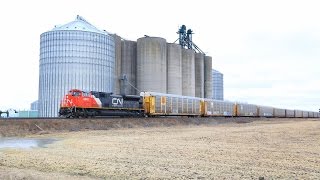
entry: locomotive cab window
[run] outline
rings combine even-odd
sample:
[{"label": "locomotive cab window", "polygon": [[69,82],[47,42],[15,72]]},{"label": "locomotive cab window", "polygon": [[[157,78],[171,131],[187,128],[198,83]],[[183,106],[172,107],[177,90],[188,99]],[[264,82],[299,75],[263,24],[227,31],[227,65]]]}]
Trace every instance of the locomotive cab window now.
[{"label": "locomotive cab window", "polygon": [[73,93],[72,91],[72,96],[80,96],[81,94],[81,92],[75,91]]},{"label": "locomotive cab window", "polygon": [[83,96],[88,97],[89,97],[89,93],[87,92],[82,92],[83,94]]}]

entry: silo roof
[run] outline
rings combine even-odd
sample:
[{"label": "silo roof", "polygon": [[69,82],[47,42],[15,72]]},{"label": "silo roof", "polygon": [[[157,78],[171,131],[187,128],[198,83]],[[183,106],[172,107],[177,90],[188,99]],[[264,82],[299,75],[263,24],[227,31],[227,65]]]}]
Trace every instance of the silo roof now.
[{"label": "silo roof", "polygon": [[217,70],[213,69],[212,69],[214,73],[216,73],[223,74]]},{"label": "silo roof", "polygon": [[60,26],[54,26],[56,27],[52,29],[52,31],[67,30],[73,30],[84,31],[93,32],[97,33],[108,34],[105,30],[103,31],[102,31],[98,29],[87,21],[82,17],[78,15],[77,15],[76,19],[73,21],[64,25]]}]

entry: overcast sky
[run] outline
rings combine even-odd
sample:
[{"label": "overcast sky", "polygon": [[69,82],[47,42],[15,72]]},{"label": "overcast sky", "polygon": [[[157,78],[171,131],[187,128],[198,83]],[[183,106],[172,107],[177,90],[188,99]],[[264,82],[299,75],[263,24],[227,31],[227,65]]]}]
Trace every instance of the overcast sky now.
[{"label": "overcast sky", "polygon": [[0,75],[1,79],[0,98],[0,110],[5,110],[9,108],[20,109],[30,109],[30,103],[38,98],[40,34],[52,29],[56,25],[62,25],[74,20],[78,14],[97,27],[119,35],[129,40],[134,40],[145,35],[163,37],[169,42],[174,42],[177,38],[178,27],[184,24],[195,32],[193,39],[196,44],[209,55],[213,57],[213,68],[224,74],[224,94],[226,100],[246,102],[283,108],[319,111],[320,105],[320,2],[304,0],[299,1],[279,0],[271,0],[261,1],[257,0],[247,1],[227,0],[221,1],[197,1],[185,0],[181,1],[167,0],[158,1],[138,0],[124,0],[104,1],[92,0],[88,1],[80,0],[56,0],[52,1],[20,0],[11,0],[9,1],[0,1],[1,26],[0,31]]}]

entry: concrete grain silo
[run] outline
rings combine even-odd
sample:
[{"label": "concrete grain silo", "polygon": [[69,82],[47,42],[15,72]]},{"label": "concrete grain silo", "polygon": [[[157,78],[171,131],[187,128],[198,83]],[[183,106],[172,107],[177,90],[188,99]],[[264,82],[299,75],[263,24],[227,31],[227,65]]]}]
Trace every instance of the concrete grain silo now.
[{"label": "concrete grain silo", "polygon": [[181,51],[182,49],[180,45],[172,43],[168,43],[167,46],[167,93],[169,94],[173,94],[182,95],[182,58]]},{"label": "concrete grain silo", "polygon": [[127,78],[126,86],[125,90],[125,94],[133,95],[137,94],[136,89],[136,80],[137,60],[137,42],[133,41],[131,41],[123,40],[121,43],[121,75],[125,74]]},{"label": "concrete grain silo", "polygon": [[204,96],[204,57],[205,55],[201,53],[196,53],[195,56],[195,96],[198,97],[203,98]]},{"label": "concrete grain silo", "polygon": [[210,56],[205,56],[204,59],[204,97],[207,98],[213,98],[212,91],[213,82],[212,79],[212,57]]},{"label": "concrete grain silo", "polygon": [[116,94],[120,94],[120,87],[121,69],[121,50],[121,37],[115,34],[112,34],[113,39],[114,37],[115,49],[115,60],[114,77],[114,84],[113,93]]},{"label": "concrete grain silo", "polygon": [[185,96],[195,96],[195,54],[193,50],[189,49],[182,49],[182,95]]},{"label": "concrete grain silo", "polygon": [[167,48],[165,39],[157,37],[144,37],[137,40],[137,78],[136,76],[137,84],[137,88],[141,91],[151,91],[163,93],[166,93],[167,89],[167,67],[166,52]]},{"label": "concrete grain silo", "polygon": [[40,45],[39,90],[38,109],[39,107],[39,117],[57,117],[62,97],[71,89],[80,89],[86,91],[94,91],[111,92],[113,88],[114,58],[115,58],[114,45],[114,40],[108,33],[99,30],[81,17],[77,16],[76,20],[62,26],[56,27],[50,31],[41,34],[40,39]]}]

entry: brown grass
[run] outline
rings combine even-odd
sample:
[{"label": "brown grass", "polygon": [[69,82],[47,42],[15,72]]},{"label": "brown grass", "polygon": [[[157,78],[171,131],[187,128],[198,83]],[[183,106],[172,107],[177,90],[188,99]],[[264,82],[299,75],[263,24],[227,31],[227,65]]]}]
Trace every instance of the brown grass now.
[{"label": "brown grass", "polygon": [[[33,134],[37,134],[41,131],[45,131],[46,133],[55,132],[84,131],[82,130],[104,130],[124,128],[151,127],[165,127],[181,125],[189,125],[212,124],[217,124],[231,122],[239,122],[243,120],[240,118],[202,118],[172,117],[167,118],[115,118],[93,119],[56,119],[44,120],[40,119],[8,120],[0,120],[0,137],[15,136],[23,136]],[[258,120],[262,120],[259,118],[249,118],[249,121]]]},{"label": "brown grass", "polygon": [[[62,139],[46,148],[37,148],[30,150],[0,150],[0,179],[7,179],[3,174],[14,174],[19,172],[16,179],[55,179],[60,175],[60,179],[92,178],[115,179],[226,179],[258,179],[262,176],[266,179],[316,179],[320,177],[320,121],[306,120],[302,121],[280,120],[271,120],[248,122],[243,119],[240,123],[194,125],[168,126],[145,128],[124,128],[107,130],[55,133],[40,135],[34,135],[34,137],[51,137]],[[117,126],[122,127],[121,121]]]}]

